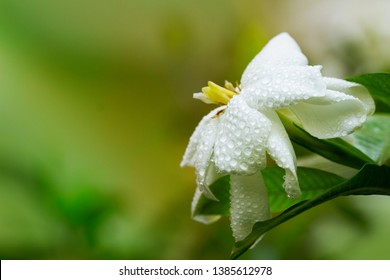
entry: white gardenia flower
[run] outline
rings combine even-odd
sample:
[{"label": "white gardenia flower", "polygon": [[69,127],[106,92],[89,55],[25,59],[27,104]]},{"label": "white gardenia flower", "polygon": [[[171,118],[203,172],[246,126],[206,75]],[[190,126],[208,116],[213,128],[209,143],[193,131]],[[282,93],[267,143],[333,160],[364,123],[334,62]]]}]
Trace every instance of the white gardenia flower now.
[{"label": "white gardenia flower", "polygon": [[[193,203],[193,211],[201,193],[212,199],[216,199],[208,187],[223,175],[230,175],[231,201],[230,209],[232,230],[236,241],[244,239],[251,231],[254,223],[271,218],[268,204],[267,191],[262,178],[260,170],[266,167],[266,157],[267,153],[285,172],[283,188],[289,197],[297,198],[301,195],[296,172],[296,157],[288,136],[277,114],[278,110],[287,110],[294,115],[302,127],[314,136],[323,139],[344,136],[352,132],[363,124],[367,116],[374,112],[374,102],[364,88],[357,84],[334,78],[326,78],[321,75],[321,66],[308,66],[308,62],[295,41],[285,32],[272,39],[250,63],[243,73],[240,86],[234,87],[229,83],[225,83],[225,87],[221,87],[211,82],[199,93],[194,94],[194,98],[210,103],[221,105],[203,118],[192,135],[180,166],[195,166],[197,187]],[[213,221],[216,217],[198,217],[193,218],[206,223]]]}]

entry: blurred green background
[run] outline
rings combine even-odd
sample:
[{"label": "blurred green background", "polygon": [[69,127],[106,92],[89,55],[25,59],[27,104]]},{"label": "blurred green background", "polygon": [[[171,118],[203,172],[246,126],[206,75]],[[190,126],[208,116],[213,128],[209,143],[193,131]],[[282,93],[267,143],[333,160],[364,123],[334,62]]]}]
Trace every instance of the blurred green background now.
[{"label": "blurred green background", "polygon": [[[195,186],[194,172],[191,168],[180,169],[179,165],[190,135],[199,121],[212,107],[192,99],[192,93],[199,91],[209,80],[221,83],[225,80],[238,81],[246,65],[268,40],[280,32],[287,31],[297,40],[312,64],[324,64],[324,74],[341,77],[372,71],[390,71],[389,2],[385,0],[349,1],[314,1],[302,0],[282,1],[226,0],[204,1],[111,0],[26,1],[0,0],[0,259],[227,259],[233,242],[227,218],[206,227],[190,219],[190,206]],[[390,208],[389,198],[383,197],[357,197],[335,200],[308,212],[269,232],[256,248],[245,254],[243,258],[290,259],[390,259],[388,241],[390,222],[387,218]]]}]

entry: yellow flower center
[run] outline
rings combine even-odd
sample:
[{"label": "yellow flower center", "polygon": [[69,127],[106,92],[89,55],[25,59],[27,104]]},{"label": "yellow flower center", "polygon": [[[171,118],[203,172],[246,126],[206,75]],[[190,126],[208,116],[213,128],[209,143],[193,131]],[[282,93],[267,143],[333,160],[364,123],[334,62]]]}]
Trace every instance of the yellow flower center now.
[{"label": "yellow flower center", "polygon": [[231,98],[235,95],[239,93],[230,82],[226,81],[224,87],[218,85],[210,81],[209,80],[207,88],[203,86],[202,91],[212,103],[221,104],[219,105],[224,105],[228,104]]}]

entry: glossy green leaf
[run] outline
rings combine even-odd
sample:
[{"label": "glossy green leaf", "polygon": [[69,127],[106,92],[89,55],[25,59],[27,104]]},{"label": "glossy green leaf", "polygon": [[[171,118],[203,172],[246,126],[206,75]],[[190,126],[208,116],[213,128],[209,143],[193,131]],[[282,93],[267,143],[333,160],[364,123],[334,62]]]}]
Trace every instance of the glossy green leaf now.
[{"label": "glossy green leaf", "polygon": [[364,74],[359,76],[353,77],[348,78],[347,80],[355,82],[360,84],[366,87],[376,101],[380,101],[390,109],[390,73],[371,73],[369,74]]},{"label": "glossy green leaf", "polygon": [[267,221],[259,222],[255,224],[251,233],[248,237],[241,241],[236,242],[232,251],[231,258],[236,259],[254,245],[259,238],[265,233],[273,228],[310,209],[323,203],[341,196],[356,195],[390,195],[390,167],[385,165],[384,166],[380,166],[368,164],[363,167],[355,176],[350,179],[332,187],[322,194],[309,200],[298,203],[288,209],[279,215]]},{"label": "glossy green leaf", "polygon": [[353,145],[366,154],[377,163],[380,165],[386,163],[390,158],[390,114],[377,114],[368,118],[368,119],[362,128],[350,136]]},{"label": "glossy green leaf", "polygon": [[298,199],[292,199],[287,196],[282,186],[284,181],[283,177],[285,172],[283,169],[276,167],[271,167],[263,170],[262,172],[264,180],[268,190],[269,203],[271,212],[273,213],[282,211],[295,204],[304,200],[310,199],[322,193],[333,186],[346,180],[345,179],[335,174],[317,169],[302,167],[298,167],[297,172],[299,182],[302,193],[301,197]]},{"label": "glossy green leaf", "polygon": [[211,200],[209,199],[202,194],[199,199],[193,214],[194,216],[203,215],[221,215],[225,216],[229,215],[230,201],[230,191],[229,176],[224,176],[216,181],[209,187],[212,192],[216,197],[219,201]]},{"label": "glossy green leaf", "polygon": [[[317,169],[302,167],[298,167],[297,172],[302,194],[298,200],[289,198],[286,194],[282,186],[284,181],[283,177],[285,172],[284,170],[278,167],[269,167],[262,170],[263,178],[268,190],[270,208],[271,212],[279,212],[284,210],[298,202],[309,199],[323,192],[329,188],[345,180],[345,179],[335,174]],[[217,201],[209,199],[202,194],[199,199],[194,212],[193,216],[203,215],[216,216],[214,215],[229,216],[230,198],[230,191],[229,176],[224,176],[213,183],[210,187],[211,190],[219,200]]]}]

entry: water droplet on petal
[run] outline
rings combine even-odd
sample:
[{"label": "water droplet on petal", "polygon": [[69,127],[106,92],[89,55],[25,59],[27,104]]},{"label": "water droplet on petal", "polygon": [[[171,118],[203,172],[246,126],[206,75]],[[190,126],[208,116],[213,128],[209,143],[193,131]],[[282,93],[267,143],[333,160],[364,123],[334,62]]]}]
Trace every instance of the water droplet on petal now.
[{"label": "water droplet on petal", "polygon": [[268,77],[266,76],[261,79],[262,84],[266,85],[270,83],[271,79]]},{"label": "water droplet on petal", "polygon": [[246,172],[248,169],[248,165],[244,163],[241,163],[240,165],[240,169],[244,172]]}]

